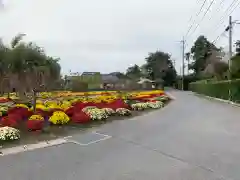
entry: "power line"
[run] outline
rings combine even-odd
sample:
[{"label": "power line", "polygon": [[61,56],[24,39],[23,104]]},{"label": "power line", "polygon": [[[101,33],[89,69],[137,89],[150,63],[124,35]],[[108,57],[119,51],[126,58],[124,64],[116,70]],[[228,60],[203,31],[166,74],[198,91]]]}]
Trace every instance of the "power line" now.
[{"label": "power line", "polygon": [[[204,0],[204,1],[201,6],[199,11],[196,13],[195,18],[193,22],[190,26],[185,36],[186,37],[192,28],[196,21],[196,19],[202,11],[203,8],[207,1],[208,0]],[[191,17],[190,19],[192,19]],[[197,2],[198,2],[198,1],[197,0]]]},{"label": "power line", "polygon": [[[224,15],[222,17],[221,15],[220,22],[221,22],[217,28],[216,27],[215,31],[220,28],[220,26],[224,23],[224,19],[225,19],[233,13],[236,8],[240,5],[240,1],[238,0],[233,0],[229,7],[224,11]],[[215,43],[225,34],[226,30],[223,31],[225,32],[222,32],[219,36],[218,34],[217,38],[212,42]],[[226,14],[230,9],[230,13],[226,16]],[[226,0],[223,0],[219,3],[222,3]],[[210,5],[211,8],[211,4],[213,4],[212,2]],[[213,2],[215,0],[211,1]],[[206,10],[205,14],[207,12]],[[202,20],[204,17],[203,15],[203,17]],[[187,43],[186,46],[188,45]]]},{"label": "power line", "polygon": [[[221,7],[226,0],[221,0],[221,3],[220,1],[218,8],[217,6],[216,12],[219,12]],[[213,16],[210,16],[209,20],[211,20]]]},{"label": "power line", "polygon": [[214,41],[211,42],[214,44],[223,36],[225,35],[226,31],[225,29],[221,34],[217,36],[217,39],[216,37]]},{"label": "power line", "polygon": [[[192,14],[188,22],[189,24],[193,18],[193,14]],[[198,4],[200,0],[196,0],[196,2],[194,3]],[[203,6],[199,9],[201,10]],[[194,12],[195,12],[195,11],[194,10]],[[197,14],[196,13],[196,15],[197,15]]]},{"label": "power line", "polygon": [[[225,19],[230,15],[231,15],[234,10],[240,5],[240,0],[238,3],[238,0],[233,0],[229,7],[225,10],[223,15],[221,17],[219,23],[220,21],[220,23],[214,31],[214,32],[218,30],[224,22]],[[230,11],[229,15],[228,13],[227,15],[228,11]],[[235,7],[233,6],[236,5]],[[230,9],[233,8],[232,10]]]},{"label": "power line", "polygon": [[[229,16],[235,11],[234,10],[239,7],[240,3],[240,0],[236,5],[231,11],[228,15],[228,16],[227,16],[223,19],[227,19],[225,18]],[[224,31],[224,32],[219,35],[213,42],[216,43],[216,41],[218,41],[221,36],[223,36],[228,29],[227,30],[228,26]],[[215,31],[220,28],[220,27],[224,22],[223,20],[221,23]]]},{"label": "power line", "polygon": [[201,22],[202,22],[209,11],[215,0],[212,0],[210,4],[202,17],[200,21],[197,25],[193,31],[190,36],[194,33],[199,26]]}]

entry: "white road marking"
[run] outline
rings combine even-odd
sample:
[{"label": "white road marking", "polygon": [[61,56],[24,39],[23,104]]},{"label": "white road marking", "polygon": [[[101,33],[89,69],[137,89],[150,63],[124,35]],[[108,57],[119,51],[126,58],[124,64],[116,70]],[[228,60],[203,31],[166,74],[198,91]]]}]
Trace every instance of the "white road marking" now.
[{"label": "white road marking", "polygon": [[111,138],[111,136],[107,136],[109,137],[105,137],[101,139],[93,141],[91,141],[88,143],[81,143],[77,141],[73,140],[69,140],[68,142],[71,142],[78,145],[82,146],[86,146],[100,142]]},{"label": "white road marking", "polygon": [[55,146],[63,144],[68,143],[68,139],[67,138],[69,137],[63,137],[65,138],[61,138],[53,140],[47,141],[43,141],[38,143],[25,145],[18,146],[10,148],[5,148],[0,150],[0,156],[10,155],[11,154],[15,154],[23,152],[30,151],[34,150],[48,147]]},{"label": "white road marking", "polygon": [[82,146],[86,146],[100,142],[111,138],[113,137],[105,134],[99,133],[94,131],[94,132],[91,133],[94,134],[100,135],[105,137],[102,138],[94,141],[91,141],[87,143],[82,143],[78,141],[74,140],[68,140],[68,142],[71,142],[78,145]]},{"label": "white road marking", "polygon": [[16,154],[24,152],[31,151],[38,149],[54,146],[55,146],[68,143],[72,143],[77,144],[83,146],[87,146],[91,144],[97,143],[101,141],[107,140],[107,139],[111,138],[111,136],[104,134],[103,134],[96,132],[91,132],[94,134],[100,135],[104,137],[98,140],[92,141],[91,141],[88,143],[80,143],[80,142],[69,139],[70,138],[72,138],[72,136],[62,137],[64,138],[59,138],[54,140],[44,141],[33,144],[22,145],[14,147],[8,148],[2,148],[0,151],[0,156],[4,156],[12,154]]},{"label": "white road marking", "polygon": [[96,132],[96,131],[91,132],[94,134],[95,134],[107,137],[109,137],[109,135],[104,134]]}]

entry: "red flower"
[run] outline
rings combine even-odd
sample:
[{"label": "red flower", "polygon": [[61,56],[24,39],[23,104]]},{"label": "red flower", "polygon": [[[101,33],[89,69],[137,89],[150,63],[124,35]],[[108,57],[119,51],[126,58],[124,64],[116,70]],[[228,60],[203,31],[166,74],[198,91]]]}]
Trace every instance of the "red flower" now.
[{"label": "red flower", "polygon": [[49,117],[51,114],[51,112],[45,111],[41,109],[36,109],[36,110],[35,114],[43,116],[45,118]]},{"label": "red flower", "polygon": [[118,99],[120,100],[117,100],[113,102],[108,104],[107,107],[111,108],[115,110],[119,108],[123,108],[130,109],[130,106],[123,101],[124,100]]},{"label": "red flower", "polygon": [[74,109],[75,111],[74,107],[71,107],[67,109],[66,108],[65,113],[70,117],[72,117],[74,113]]},{"label": "red flower", "polygon": [[5,98],[1,98],[0,101],[0,103],[5,103],[10,101],[10,100]]},{"label": "red flower", "polygon": [[33,112],[28,110],[29,109],[24,108],[21,110],[21,114],[23,119],[28,118],[33,114]]},{"label": "red flower", "polygon": [[86,123],[90,122],[91,119],[90,118],[88,115],[81,111],[74,113],[71,119],[73,121],[71,122],[78,123]]},{"label": "red flower", "polygon": [[44,126],[44,121],[33,120],[29,120],[26,122],[26,126],[29,131],[33,131],[42,130]]},{"label": "red flower", "polygon": [[1,122],[2,126],[5,126],[14,127],[14,128],[18,126],[18,124],[16,120],[11,117],[6,116],[2,118]]},{"label": "red flower", "polygon": [[17,110],[18,112],[18,107],[13,107],[8,109],[8,114],[15,113]]},{"label": "red flower", "polygon": [[17,122],[19,122],[23,120],[23,119],[21,115],[22,114],[20,114],[16,112],[14,113],[8,114],[8,118],[11,119],[13,119]]}]

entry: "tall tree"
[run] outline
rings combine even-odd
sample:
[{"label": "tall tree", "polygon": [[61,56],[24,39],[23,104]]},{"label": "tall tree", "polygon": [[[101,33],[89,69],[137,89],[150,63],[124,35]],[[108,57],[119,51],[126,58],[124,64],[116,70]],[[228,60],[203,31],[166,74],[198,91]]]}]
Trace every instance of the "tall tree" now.
[{"label": "tall tree", "polygon": [[170,61],[169,64],[168,69],[167,67],[166,72],[162,78],[163,79],[166,86],[172,86],[176,81],[177,73],[172,63],[172,61]]},{"label": "tall tree", "polygon": [[126,76],[127,76],[132,79],[139,79],[141,76],[142,75],[141,70],[139,66],[135,64],[135,65],[132,66],[128,68],[126,72]]},{"label": "tall tree", "polygon": [[195,42],[192,48],[191,47],[191,52],[193,55],[193,61],[190,66],[190,70],[191,69],[198,75],[206,68],[207,64],[206,63],[207,59],[211,54],[213,49],[214,50],[218,50],[215,45],[209,42],[206,37],[202,36],[199,36]]},{"label": "tall tree", "polygon": [[165,81],[166,84],[170,84],[175,81],[176,77],[176,72],[172,62],[169,54],[161,51],[157,51],[153,53],[149,53],[148,57],[145,58],[146,62],[142,67],[144,69],[145,69],[144,71],[150,79],[157,81],[161,79]]},{"label": "tall tree", "polygon": [[162,78],[166,72],[166,71],[168,68],[170,61],[170,55],[168,53],[160,52],[162,51],[157,51],[153,53],[149,53],[148,57],[145,58],[146,62],[146,63],[145,67],[149,77],[150,78],[153,80],[160,78]]},{"label": "tall tree", "polygon": [[235,44],[236,46],[236,51],[237,55],[239,55],[240,57],[240,40],[237,40]]},{"label": "tall tree", "polygon": [[190,56],[192,54],[189,52],[188,51],[185,55],[185,59],[186,57],[188,72],[189,70],[190,60]]}]

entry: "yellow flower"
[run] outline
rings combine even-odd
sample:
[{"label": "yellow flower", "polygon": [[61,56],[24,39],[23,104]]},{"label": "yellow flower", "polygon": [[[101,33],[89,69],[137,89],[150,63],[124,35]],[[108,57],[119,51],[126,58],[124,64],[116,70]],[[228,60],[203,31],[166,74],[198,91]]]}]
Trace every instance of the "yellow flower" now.
[{"label": "yellow flower", "polygon": [[16,104],[15,107],[20,107],[29,109],[28,108],[28,106],[24,104]]},{"label": "yellow flower", "polygon": [[44,118],[40,115],[33,115],[28,119],[31,120],[44,121]]},{"label": "yellow flower", "polygon": [[[40,109],[46,111],[47,109],[47,107],[42,104],[36,104],[36,109]],[[33,110],[33,107],[30,109]]]},{"label": "yellow flower", "polygon": [[56,125],[60,125],[67,124],[70,120],[70,119],[64,112],[60,111],[57,111],[53,113],[53,114],[49,119],[50,122]]}]

